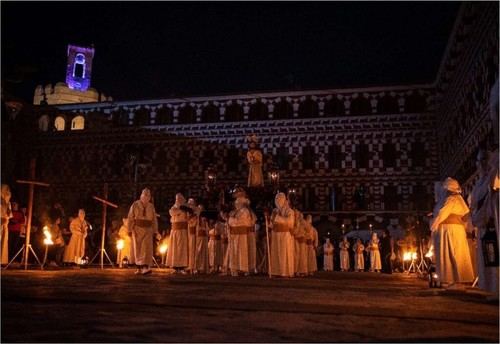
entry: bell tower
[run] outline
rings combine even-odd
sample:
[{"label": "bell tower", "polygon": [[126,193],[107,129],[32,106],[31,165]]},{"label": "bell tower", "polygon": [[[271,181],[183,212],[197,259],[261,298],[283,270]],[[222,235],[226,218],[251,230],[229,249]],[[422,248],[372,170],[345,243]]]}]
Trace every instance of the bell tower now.
[{"label": "bell tower", "polygon": [[66,84],[70,89],[80,91],[86,91],[89,89],[91,80],[92,62],[95,51],[93,46],[89,47],[82,47],[74,45],[68,45],[67,54],[68,58],[67,59]]}]

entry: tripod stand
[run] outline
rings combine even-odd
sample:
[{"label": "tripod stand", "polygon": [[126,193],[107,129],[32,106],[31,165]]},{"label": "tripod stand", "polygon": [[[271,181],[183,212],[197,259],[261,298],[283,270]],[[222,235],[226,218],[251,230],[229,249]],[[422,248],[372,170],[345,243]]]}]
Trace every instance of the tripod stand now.
[{"label": "tripod stand", "polygon": [[[26,256],[27,257],[28,257],[28,253],[25,253],[26,247],[28,247],[29,252],[31,252],[37,261],[43,271],[43,265],[40,261],[38,257],[33,249],[31,244],[28,244],[28,246],[24,243],[22,247],[11,260],[5,267],[6,270],[22,252],[23,253],[22,257],[23,257],[21,264],[23,264]],[[27,266],[27,261],[25,265]]]}]

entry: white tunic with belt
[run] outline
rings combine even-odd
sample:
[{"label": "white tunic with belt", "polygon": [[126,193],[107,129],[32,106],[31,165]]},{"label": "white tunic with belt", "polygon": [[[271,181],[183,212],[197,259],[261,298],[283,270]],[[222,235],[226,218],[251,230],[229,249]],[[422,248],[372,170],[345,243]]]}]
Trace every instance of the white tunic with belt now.
[{"label": "white tunic with belt", "polygon": [[64,263],[74,263],[79,264],[82,258],[85,254],[85,241],[87,234],[88,228],[88,224],[84,219],[83,221],[78,217],[71,221],[70,226],[70,230],[72,234],[69,243],[65,249],[63,259]]},{"label": "white tunic with belt", "polygon": [[136,263],[138,265],[152,266],[153,250],[153,235],[158,233],[158,227],[155,209],[153,204],[149,202],[145,204],[139,200],[134,202],[130,208],[128,216],[128,224],[129,228],[132,233],[132,238]]},{"label": "white tunic with belt", "polygon": [[170,243],[167,253],[166,260],[166,265],[172,268],[183,268],[188,266],[188,216],[187,212],[181,209],[181,205],[176,204],[168,211],[171,217],[170,222],[171,222]]}]

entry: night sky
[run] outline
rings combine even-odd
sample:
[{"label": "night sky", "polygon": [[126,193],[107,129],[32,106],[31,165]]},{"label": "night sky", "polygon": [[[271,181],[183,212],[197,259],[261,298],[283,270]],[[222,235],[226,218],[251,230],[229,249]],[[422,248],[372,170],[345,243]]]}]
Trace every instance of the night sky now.
[{"label": "night sky", "polygon": [[459,2],[317,2],[313,3],[291,2],[221,2],[213,3],[177,2],[71,2],[61,3],[1,2],[2,78],[5,91],[31,101],[35,85],[65,81],[66,49],[68,43],[87,45],[94,44],[96,51],[93,65],[92,86],[117,100],[147,99],[185,95],[209,95],[257,91],[422,83],[433,83],[459,7]]}]

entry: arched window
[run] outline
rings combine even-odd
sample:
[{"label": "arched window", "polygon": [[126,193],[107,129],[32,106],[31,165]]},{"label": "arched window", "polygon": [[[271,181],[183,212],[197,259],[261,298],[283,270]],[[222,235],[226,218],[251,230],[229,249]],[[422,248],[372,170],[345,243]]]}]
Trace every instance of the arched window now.
[{"label": "arched window", "polygon": [[54,122],[54,126],[57,132],[58,131],[64,131],[65,127],[65,121],[64,117],[60,116],[56,117],[56,118]]},{"label": "arched window", "polygon": [[405,112],[408,113],[418,113],[426,111],[426,101],[425,97],[417,93],[412,94],[406,98],[405,103]]},{"label": "arched window", "polygon": [[367,115],[371,114],[371,106],[370,101],[366,98],[362,96],[358,97],[352,101],[351,106],[350,114],[353,115]]},{"label": "arched window", "polygon": [[377,113],[384,114],[395,114],[399,113],[399,107],[398,102],[396,98],[386,94],[386,95],[379,99],[377,106]]},{"label": "arched window", "polygon": [[306,118],[310,118],[317,117],[319,113],[319,110],[317,102],[316,102],[309,97],[308,97],[299,105],[298,114],[299,112],[299,117]]},{"label": "arched window", "polygon": [[178,116],[178,123],[184,124],[195,123],[196,119],[195,109],[191,106],[189,105],[182,108],[181,109]]},{"label": "arched window", "polygon": [[284,99],[282,98],[279,102],[275,103],[273,118],[276,119],[283,119],[292,118],[293,116],[293,106],[288,102]]},{"label": "arched window", "polygon": [[260,101],[257,101],[255,104],[251,105],[249,112],[249,120],[267,120],[268,118],[268,110],[267,106]]},{"label": "arched window", "polygon": [[150,119],[149,112],[148,110],[144,108],[141,108],[137,110],[134,115],[134,125],[137,126],[145,126],[150,125]]},{"label": "arched window", "polygon": [[49,117],[48,115],[44,115],[40,117],[38,122],[39,128],[39,130],[44,132],[48,131],[50,118]]},{"label": "arched window", "polygon": [[78,53],[75,58],[75,60],[73,68],[73,77],[80,78],[85,78],[85,57],[82,53]]},{"label": "arched window", "polygon": [[215,122],[219,121],[220,117],[220,113],[218,107],[211,103],[207,105],[207,106],[203,108],[202,113],[202,122]]},{"label": "arched window", "polygon": [[233,102],[232,104],[226,107],[225,116],[225,121],[232,122],[238,121],[242,121],[244,118],[244,113],[242,107],[238,104]]},{"label": "arched window", "polygon": [[333,97],[332,99],[326,102],[324,110],[325,116],[332,116],[330,117],[337,116],[341,116],[345,115],[345,107],[343,101],[337,98],[338,97]]},{"label": "arched window", "polygon": [[83,130],[85,126],[85,119],[83,116],[79,115],[79,116],[74,117],[71,123],[71,130]]},{"label": "arched window", "polygon": [[164,106],[164,107],[161,108],[157,110],[156,119],[156,124],[159,125],[164,125],[173,123],[173,110],[170,108]]}]

